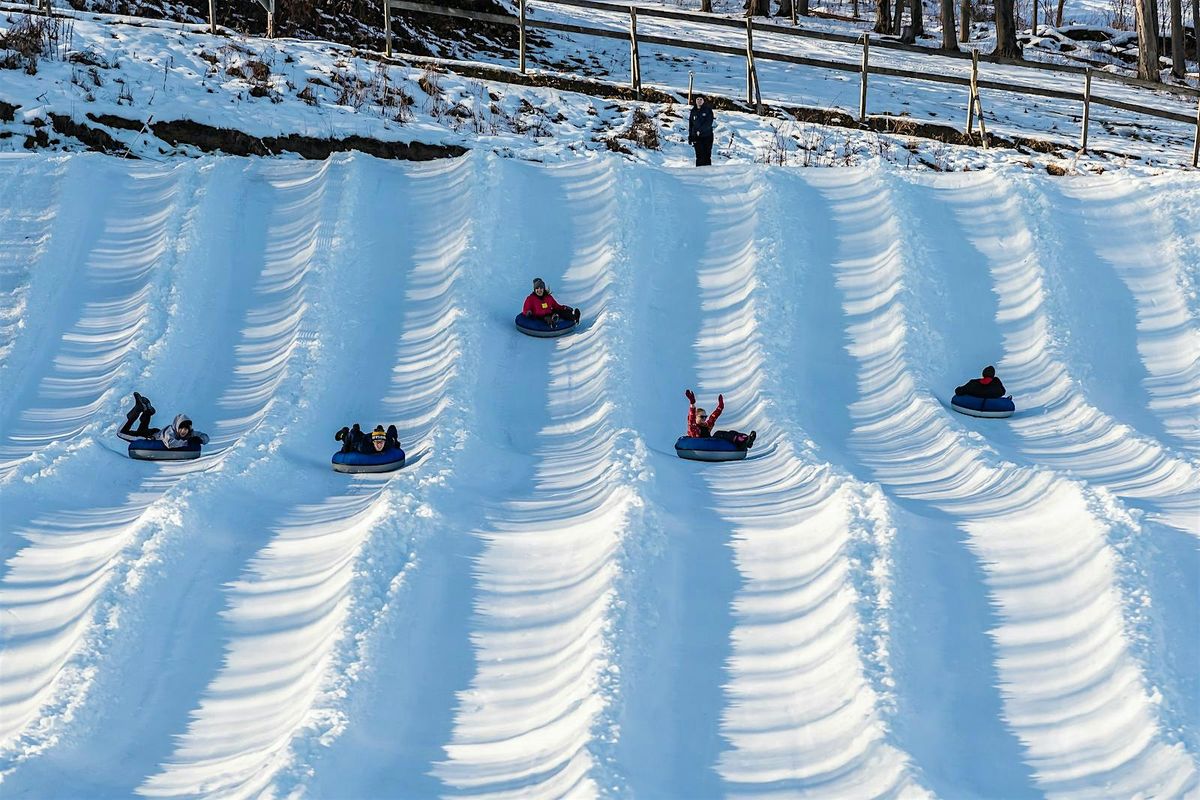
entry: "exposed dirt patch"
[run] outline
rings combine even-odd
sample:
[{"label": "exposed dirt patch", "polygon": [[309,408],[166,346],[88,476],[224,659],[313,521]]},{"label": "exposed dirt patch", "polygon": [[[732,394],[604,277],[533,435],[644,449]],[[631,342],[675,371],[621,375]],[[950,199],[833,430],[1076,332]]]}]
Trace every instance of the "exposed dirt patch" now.
[{"label": "exposed dirt patch", "polygon": [[323,159],[336,152],[359,151],[381,158],[420,161],[459,156],[467,152],[466,148],[455,145],[439,145],[416,142],[410,143],[383,141],[360,136],[352,136],[341,139],[327,139],[293,134],[281,137],[255,137],[239,131],[215,127],[188,120],[152,122],[151,129],[157,137],[172,145],[189,145],[204,151],[246,156],[271,156],[286,152],[294,153],[308,159]]},{"label": "exposed dirt patch", "polygon": [[137,132],[142,130],[145,125],[144,122],[129,119],[108,114],[94,114],[90,112],[86,116],[90,120],[106,127],[133,131]]},{"label": "exposed dirt patch", "polygon": [[12,122],[15,118],[15,113],[20,106],[0,100],[0,122]]},{"label": "exposed dirt patch", "polygon": [[50,114],[52,126],[59,134],[77,139],[90,149],[110,154],[127,154],[126,148],[106,131],[78,122],[68,116],[59,114]]}]

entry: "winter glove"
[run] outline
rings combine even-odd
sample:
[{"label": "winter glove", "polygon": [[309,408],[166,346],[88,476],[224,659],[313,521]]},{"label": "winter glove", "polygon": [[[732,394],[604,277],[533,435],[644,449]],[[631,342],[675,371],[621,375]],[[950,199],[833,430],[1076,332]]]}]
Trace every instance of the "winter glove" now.
[{"label": "winter glove", "polygon": [[349,427],[342,427],[335,435],[335,441],[342,441],[346,436],[349,432]]},{"label": "winter glove", "polygon": [[689,402],[693,404],[695,403],[695,396],[692,390],[689,389],[685,391],[685,395]]},{"label": "winter glove", "polygon": [[718,397],[718,405],[719,405],[723,406],[724,402],[723,398],[723,394],[719,394]]}]

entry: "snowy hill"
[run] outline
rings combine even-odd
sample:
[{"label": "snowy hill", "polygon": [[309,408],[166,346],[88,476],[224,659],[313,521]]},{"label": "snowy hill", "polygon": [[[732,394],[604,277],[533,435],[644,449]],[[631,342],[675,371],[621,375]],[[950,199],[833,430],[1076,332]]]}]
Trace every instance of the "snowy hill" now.
[{"label": "snowy hill", "polygon": [[[622,152],[631,160],[679,166],[694,158],[686,140],[688,71],[696,71],[696,88],[718,101],[716,148],[718,159],[794,166],[855,166],[880,161],[934,171],[978,170],[1002,161],[1063,174],[1132,170],[1151,173],[1190,165],[1195,131],[1196,99],[1096,80],[1096,94],[1135,106],[1149,105],[1179,115],[1174,121],[1096,105],[1092,110],[1088,153],[1079,153],[1080,102],[988,90],[984,107],[994,147],[986,152],[963,136],[966,94],[961,87],[871,76],[868,125],[859,125],[857,75],[766,61],[759,68],[767,112],[760,116],[742,102],[745,66],[740,58],[647,46],[643,52],[647,97],[636,103],[628,86],[628,44],[556,34],[534,51],[532,74],[520,76],[512,65],[402,57],[395,60],[328,42],[209,35],[202,26],[70,11],[50,19],[12,11],[0,14],[0,152],[95,150],[156,160],[202,154],[324,156],[351,149],[383,157],[418,158],[459,154],[465,147],[540,161],[570,160],[582,153]],[[860,56],[853,45],[760,33],[763,48],[857,64]],[[1019,86],[1081,90],[1080,76],[1039,72],[1025,67],[984,65],[984,77]],[[920,69],[964,79],[970,62],[881,49],[874,59],[886,68]],[[737,31],[650,19],[646,32],[675,38],[714,37],[714,43],[737,44]],[[595,13],[593,19],[535,8],[535,14],[618,27],[627,23],[613,14]]]},{"label": "snowy hill", "polygon": [[[342,154],[323,161],[204,158],[157,164],[90,155],[0,156],[0,626],[0,768],[3,797],[813,796],[1187,797],[1199,792],[1200,532],[1200,179],[1193,175],[1049,179],[1014,167],[944,176],[895,169],[785,170],[742,164],[699,170],[631,164],[616,154],[542,165],[478,153],[416,165]],[[203,460],[161,465],[129,461],[113,432],[135,388],[152,396],[161,416],[186,410],[213,439]],[[706,404],[725,393],[725,426],[758,430],[757,460],[704,466],[674,457],[691,386]],[[414,463],[392,476],[351,478],[329,470],[335,429],[352,422],[395,422]],[[550,342],[520,336],[511,323],[533,275],[585,312],[584,330]],[[1012,420],[974,420],[948,411],[948,391],[993,361],[1021,409]]]}]

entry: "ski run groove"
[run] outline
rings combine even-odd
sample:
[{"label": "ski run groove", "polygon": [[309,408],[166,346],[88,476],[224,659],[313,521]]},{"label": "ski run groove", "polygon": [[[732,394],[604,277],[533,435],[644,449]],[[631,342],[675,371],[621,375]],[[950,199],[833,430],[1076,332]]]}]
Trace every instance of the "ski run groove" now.
[{"label": "ski run groove", "polygon": [[[599,157],[549,166],[475,154],[416,165],[341,154],[322,163],[218,158],[162,165],[89,155],[0,157],[0,659],[0,791],[6,797],[922,797],[1186,797],[1198,794],[1200,619],[1200,303],[1200,179],[1048,179],[1011,169],[925,177],[886,169],[652,168]],[[169,464],[132,463],[114,433],[136,388],[154,399],[160,425],[184,410],[213,438],[202,460]],[[671,446],[683,429],[687,387],[709,411],[724,393],[723,429],[757,430],[759,459],[709,466],[677,460]],[[329,470],[336,428],[395,422],[411,462],[399,473],[350,477]],[[520,336],[511,323],[535,275],[585,315],[581,331],[546,342]],[[1021,409],[1008,421],[966,419],[947,409],[949,392],[986,363],[995,363]]]}]

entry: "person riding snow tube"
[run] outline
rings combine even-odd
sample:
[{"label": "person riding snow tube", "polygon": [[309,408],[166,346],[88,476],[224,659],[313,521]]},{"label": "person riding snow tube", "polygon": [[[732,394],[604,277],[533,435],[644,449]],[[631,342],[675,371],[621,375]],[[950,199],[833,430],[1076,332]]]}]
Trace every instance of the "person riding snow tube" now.
[{"label": "person riding snow tube", "polygon": [[364,433],[356,422],[351,428],[344,427],[335,434],[335,441],[342,442],[342,449],[332,457],[332,466],[335,471],[352,474],[389,472],[402,468],[405,463],[406,455],[400,444],[396,427],[392,424],[385,430],[381,424],[369,433]]},{"label": "person riding snow tube", "polygon": [[996,375],[994,366],[989,365],[983,369],[980,378],[972,379],[962,386],[956,387],[954,396],[951,401],[951,407],[957,412],[972,416],[988,418],[1001,418],[1010,417],[1015,411],[1015,405],[1011,397],[1006,395],[1005,387]]},{"label": "person riding snow tube", "polygon": [[[127,414],[126,421],[116,435],[129,443],[128,453],[131,458],[142,460],[187,460],[199,458],[203,444],[208,444],[208,435],[195,430],[191,420],[187,414],[177,414],[171,424],[162,429],[150,427],[150,422],[156,411],[147,397],[134,392],[134,405]],[[136,431],[133,426],[136,420],[138,424]]]},{"label": "person riding snow tube", "polygon": [[727,461],[744,459],[755,441],[757,434],[754,430],[747,434],[736,431],[722,430],[714,431],[713,426],[724,409],[723,394],[718,395],[717,406],[711,415],[696,406],[694,393],[689,389],[684,392],[689,402],[686,434],[677,440],[675,446],[679,458],[704,461]]},{"label": "person riding snow tube", "polygon": [[580,309],[559,304],[549,292],[544,281],[536,277],[533,281],[533,290],[525,301],[522,313],[515,318],[516,327],[522,332],[535,337],[548,338],[564,335],[576,327],[580,319]]}]

